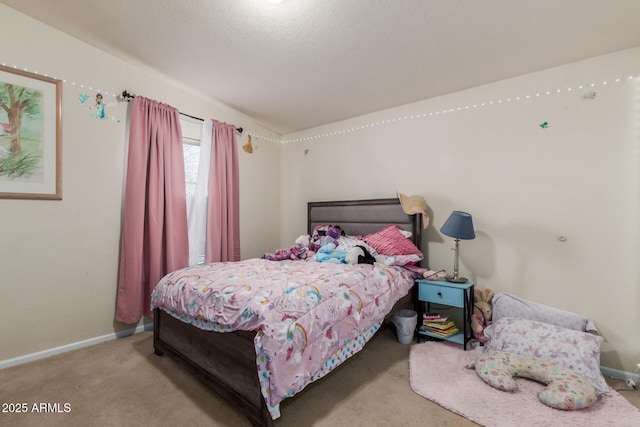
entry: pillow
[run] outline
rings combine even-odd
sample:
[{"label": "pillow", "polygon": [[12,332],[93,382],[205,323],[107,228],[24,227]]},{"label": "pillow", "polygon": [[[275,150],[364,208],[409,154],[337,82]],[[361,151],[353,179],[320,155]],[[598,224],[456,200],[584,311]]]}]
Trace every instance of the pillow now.
[{"label": "pillow", "polygon": [[493,311],[492,318],[494,322],[503,317],[513,317],[522,318],[549,323],[566,328],[581,331],[593,331],[597,333],[597,329],[593,323],[585,317],[574,313],[534,302],[521,299],[513,295],[504,292],[496,295],[492,301]]},{"label": "pillow", "polygon": [[586,408],[598,400],[598,393],[589,380],[564,365],[518,353],[503,351],[489,351],[474,362],[476,372],[483,381],[497,389],[505,391],[515,391],[518,387],[513,377],[516,376],[535,380],[548,386],[538,392],[538,399],[548,406],[563,410],[570,410]]},{"label": "pillow", "polygon": [[410,239],[412,238],[413,234],[411,231],[400,230],[400,233],[407,238]]},{"label": "pillow", "polygon": [[391,224],[382,230],[364,237],[363,239],[381,255],[419,255],[421,260],[423,257],[423,253],[413,243],[413,242],[403,235],[400,230],[395,224]]},{"label": "pillow", "polygon": [[610,395],[610,390],[600,370],[600,348],[603,338],[589,333],[577,331],[542,322],[532,320],[508,317],[503,317],[485,329],[484,332],[488,339],[486,346],[487,351],[494,350],[511,351],[559,363],[586,377],[600,394]]},{"label": "pillow", "polygon": [[399,266],[412,266],[423,259],[419,256],[414,254],[415,255],[397,255],[391,256],[379,255],[375,255],[376,260],[377,262],[386,266],[390,266],[394,265]]}]

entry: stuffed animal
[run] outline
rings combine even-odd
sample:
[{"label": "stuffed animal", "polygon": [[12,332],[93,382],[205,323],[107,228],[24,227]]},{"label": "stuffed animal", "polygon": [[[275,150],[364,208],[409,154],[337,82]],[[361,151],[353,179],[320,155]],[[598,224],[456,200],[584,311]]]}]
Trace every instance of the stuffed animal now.
[{"label": "stuffed animal", "polygon": [[346,252],[345,262],[349,264],[362,264],[364,263],[369,264],[373,264],[376,262],[376,258],[369,252],[365,246],[361,245],[355,245]]},{"label": "stuffed animal", "polygon": [[303,234],[305,235],[300,235],[295,241],[295,245],[301,247],[305,248],[309,248],[310,246],[310,236],[307,234]]},{"label": "stuffed animal", "polygon": [[345,263],[346,251],[344,250],[336,249],[336,245],[333,243],[329,243],[319,249],[311,260],[316,262],[337,263]]},{"label": "stuffed animal", "polygon": [[475,338],[481,343],[485,343],[487,339],[483,332],[485,328],[491,324],[492,314],[492,300],[494,293],[492,290],[487,288],[483,289],[478,289],[474,288],[474,309],[471,318],[471,328]]},{"label": "stuffed animal", "polygon": [[305,234],[299,236],[295,241],[295,246],[304,249],[304,253],[301,257],[301,259],[311,259],[315,254],[315,252],[311,250],[311,235]]},{"label": "stuffed animal", "polygon": [[278,249],[273,253],[267,253],[263,254],[262,258],[274,261],[288,260],[309,259],[315,255],[315,252],[309,251],[310,241],[310,235],[301,235],[295,240],[295,244],[289,248],[285,249]]},{"label": "stuffed animal", "polygon": [[310,250],[318,251],[322,247],[328,244],[333,243],[338,247],[338,238],[345,233],[339,225],[324,225],[322,226],[316,226],[311,237],[310,246]]}]

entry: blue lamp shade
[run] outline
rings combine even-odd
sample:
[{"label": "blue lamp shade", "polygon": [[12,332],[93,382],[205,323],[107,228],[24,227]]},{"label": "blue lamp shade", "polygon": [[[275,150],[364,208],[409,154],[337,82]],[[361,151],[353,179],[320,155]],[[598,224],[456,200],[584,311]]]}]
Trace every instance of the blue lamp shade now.
[{"label": "blue lamp shade", "polygon": [[468,213],[460,211],[453,211],[440,230],[444,234],[450,237],[457,239],[469,240],[475,238],[475,234],[473,225],[472,216]]}]

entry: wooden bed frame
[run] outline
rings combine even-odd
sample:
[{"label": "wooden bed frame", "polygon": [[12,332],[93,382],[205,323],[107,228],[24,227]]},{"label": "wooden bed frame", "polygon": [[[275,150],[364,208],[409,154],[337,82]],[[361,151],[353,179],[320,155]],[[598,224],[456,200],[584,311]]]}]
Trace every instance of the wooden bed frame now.
[{"label": "wooden bed frame", "polygon": [[[241,408],[253,426],[273,426],[273,422],[262,394],[256,368],[256,355],[253,340],[256,332],[240,331],[229,333],[220,333],[202,330],[181,321],[159,309],[154,309],[154,349],[156,356],[165,354],[182,363],[206,384],[231,404]],[[399,200],[395,198],[352,201],[326,202],[308,202],[308,231],[310,235],[315,225],[339,224],[348,235],[365,235],[379,230],[390,224],[396,224],[401,229],[410,231],[414,234],[412,240],[417,247],[421,248],[421,215],[408,215],[403,212]],[[414,308],[415,292],[410,292],[394,306],[387,319],[401,308]]]}]

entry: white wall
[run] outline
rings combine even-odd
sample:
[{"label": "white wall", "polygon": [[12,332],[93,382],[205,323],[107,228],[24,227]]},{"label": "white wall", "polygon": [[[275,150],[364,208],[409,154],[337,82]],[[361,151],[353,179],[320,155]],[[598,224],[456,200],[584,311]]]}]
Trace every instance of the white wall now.
[{"label": "white wall", "polygon": [[[640,73],[640,49],[633,49],[355,118],[283,137],[287,141],[282,152],[282,248],[304,231],[307,201],[393,197],[397,191],[424,196],[430,206],[432,223],[423,236],[430,268],[453,270],[452,241],[438,231],[452,210],[465,210],[473,215],[477,239],[461,242],[461,273],[476,280],[478,287],[487,287],[588,316],[594,320],[606,339],[601,359],[603,366],[634,372],[640,353],[640,286],[638,265],[639,169],[639,79],[603,85],[603,81]],[[598,83],[594,88],[578,89],[578,84]],[[582,96],[590,90],[597,92],[593,100]],[[533,95],[530,100],[516,101],[517,96]],[[362,125],[363,129],[342,133]],[[538,126],[546,120],[548,128]]]},{"label": "white wall", "polygon": [[[106,97],[108,114],[122,119],[122,123],[92,118],[88,109],[77,100],[81,92],[95,95],[95,91],[80,87],[79,83],[113,93],[124,90],[169,104],[188,114],[232,123],[267,137],[277,137],[251,119],[213,100],[205,99],[153,71],[131,65],[14,11],[0,4],[0,62],[66,79],[63,92],[63,189],[63,201],[45,201],[0,199],[0,344],[0,361],[104,335],[131,327],[114,323],[125,156],[125,123],[127,104],[115,102],[113,97]],[[250,156],[240,149],[241,211],[240,219],[242,257],[247,258],[271,250],[279,239],[279,206],[271,202],[280,198],[279,144],[260,141],[260,149]],[[246,142],[246,133],[239,141],[239,146]]]}]

